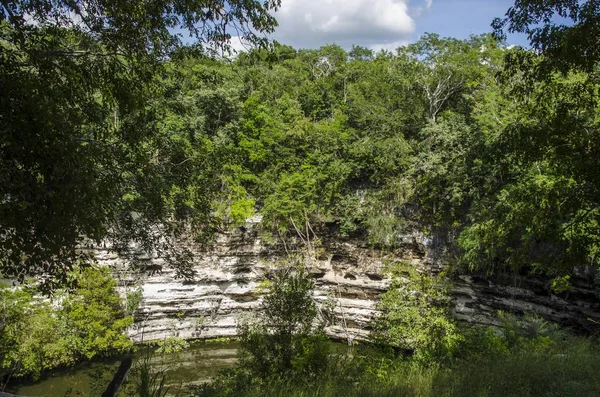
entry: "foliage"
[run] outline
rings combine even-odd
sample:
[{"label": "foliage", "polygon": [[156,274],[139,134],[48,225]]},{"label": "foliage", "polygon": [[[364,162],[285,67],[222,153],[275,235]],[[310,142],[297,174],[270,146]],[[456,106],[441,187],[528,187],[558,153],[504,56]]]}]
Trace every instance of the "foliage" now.
[{"label": "foliage", "polygon": [[196,394],[205,396],[220,395],[218,396],[242,395],[252,390],[253,385],[265,385],[273,381],[295,378],[302,382],[313,379],[318,379],[329,366],[329,341],[324,335],[322,325],[316,324],[318,312],[312,296],[314,281],[302,267],[285,264],[277,268],[268,283],[268,289],[261,304],[261,309],[256,318],[243,320],[239,326],[241,334],[240,341],[241,358],[235,368],[225,371],[211,383],[194,389]]},{"label": "foliage", "polygon": [[374,341],[380,344],[394,346],[404,351],[413,352],[415,359],[427,363],[443,363],[449,361],[455,354],[462,341],[462,336],[451,318],[450,309],[450,300],[447,287],[441,277],[431,277],[420,273],[411,266],[399,264],[391,269],[393,280],[389,290],[382,295],[377,307],[382,313],[375,323]]},{"label": "foliage", "polygon": [[139,307],[142,301],[143,295],[143,289],[139,286],[127,292],[125,298],[125,307],[127,315],[133,316]]},{"label": "foliage", "polygon": [[[185,233],[204,243],[215,230],[242,225],[251,216],[261,212],[263,229],[285,237],[294,225],[309,219],[316,227],[334,223],[343,238],[365,237],[371,245],[387,249],[395,248],[403,232],[414,227],[442,238],[464,268],[491,273],[520,271],[542,273],[562,282],[556,291],[586,263],[595,269],[600,248],[599,175],[594,161],[599,155],[597,52],[592,44],[598,13],[593,1],[516,1],[504,18],[494,21],[495,34],[458,39],[426,34],[419,41],[390,52],[330,45],[302,51],[276,43],[271,52],[259,47],[228,61],[199,54],[227,43],[227,25],[241,26],[246,41],[265,44],[253,31],[270,33],[276,25],[269,11],[279,7],[279,1],[260,2],[214,1],[209,8],[195,3],[93,2],[88,3],[5,1],[0,8],[0,84],[3,88],[0,98],[0,196],[0,269],[4,277],[44,276],[48,291],[67,281],[68,270],[91,260],[79,246],[104,241],[117,252],[135,244],[147,251],[158,251],[183,277],[192,278],[191,253],[173,242]],[[506,47],[502,36],[508,32],[527,33],[535,51]],[[183,48],[171,29],[187,28],[199,43]]]},{"label": "foliage", "polygon": [[496,18],[493,23],[496,35],[500,37],[506,37],[506,33],[521,33],[526,34],[533,48],[546,56],[543,65],[545,72],[555,69],[563,71],[569,70],[574,67],[589,71],[596,70],[596,63],[600,55],[593,39],[598,30],[598,20],[599,12],[596,2],[592,0],[581,1],[559,0],[540,0],[526,1],[518,0],[506,13],[505,18]]},{"label": "foliage", "polygon": [[600,385],[596,375],[600,365],[600,356],[597,341],[582,337],[568,336],[553,326],[533,317],[520,320],[514,317],[502,315],[504,325],[500,329],[480,328],[469,328],[461,330],[465,337],[456,355],[444,365],[425,365],[419,360],[396,357],[391,351],[365,346],[352,348],[346,351],[340,349],[338,354],[330,357],[335,363],[320,373],[318,378],[309,380],[292,377],[274,378],[262,381],[241,376],[233,377],[222,376],[213,383],[211,388],[205,387],[195,391],[196,396],[308,396],[445,396],[449,397],[470,395],[487,396],[519,396],[556,395],[566,396],[595,395],[600,391]]},{"label": "foliage", "polygon": [[[252,214],[261,213],[263,231],[285,238],[303,223],[338,231],[341,238],[358,238],[380,249],[397,249],[405,232],[417,229],[442,242],[462,269],[493,274],[512,272],[548,275],[550,293],[567,293],[576,274],[599,274],[600,234],[600,151],[598,51],[598,8],[595,1],[517,0],[503,19],[494,21],[495,35],[480,35],[461,40],[430,34],[393,52],[330,46],[300,51],[284,45],[254,49],[230,61],[205,56],[227,46],[230,25],[240,27],[246,42],[267,44],[251,31],[270,34],[277,23],[269,12],[280,6],[278,0],[190,2],[99,1],[73,2],[43,0],[0,2],[0,275],[9,278],[38,277],[45,293],[69,283],[71,289],[58,289],[52,301],[43,300],[30,288],[2,288],[1,361],[3,372],[38,377],[43,370],[125,350],[131,345],[123,333],[136,309],[140,291],[128,292],[125,312],[107,271],[84,267],[91,261],[84,246],[103,242],[117,252],[133,246],[164,256],[181,277],[193,278],[192,253],[173,243],[184,234],[204,243],[214,231],[242,225]],[[261,315],[241,324],[243,354],[240,366],[202,389],[204,393],[363,395],[538,395],[546,392],[564,395],[598,395],[597,381],[584,382],[598,369],[596,345],[565,337],[539,319],[501,316],[502,330],[461,330],[449,318],[449,299],[444,279],[417,272],[409,266],[394,268],[392,288],[382,296],[374,337],[380,344],[394,347],[394,352],[331,356],[311,293],[314,282],[302,269],[291,266],[277,271],[267,285]],[[164,395],[165,374],[151,373],[147,363],[139,388]],[[504,33],[527,33],[534,51],[505,47]],[[198,43],[183,48],[176,29],[188,29]],[[185,346],[175,338],[163,340],[160,350],[168,352]],[[410,353],[411,359],[398,360],[397,352]]]},{"label": "foliage", "polygon": [[[600,389],[595,375],[600,363],[597,341],[570,335],[553,324],[531,314],[522,318],[505,313],[498,313],[500,328],[470,327],[460,328],[448,320],[443,304],[446,297],[435,279],[421,275],[409,266],[391,268],[396,278],[391,292],[410,285],[413,293],[399,297],[392,293],[382,298],[384,309],[391,307],[377,325],[380,345],[328,348],[325,356],[320,356],[322,366],[315,372],[306,372],[307,366],[291,366],[280,372],[251,355],[267,355],[278,349],[270,348],[269,334],[261,331],[265,338],[243,338],[243,353],[252,357],[243,359],[236,368],[225,370],[209,384],[191,388],[190,392],[197,396],[385,396],[408,395],[421,396],[504,395],[527,396],[550,394],[572,396],[594,394]],[[413,350],[415,354],[409,355],[398,354],[397,347]],[[279,303],[273,313],[286,306],[283,300],[272,298]],[[298,357],[314,359],[311,354],[297,352]],[[280,294],[286,283],[273,290]],[[284,317],[280,324],[288,324]],[[293,285],[286,285],[291,292]]]},{"label": "foliage", "polygon": [[79,280],[77,288],[73,290],[58,291],[55,303],[41,298],[33,286],[25,286],[17,288],[1,287],[0,292],[2,303],[2,327],[0,331],[0,352],[2,372],[20,376],[30,375],[37,379],[43,371],[73,364],[83,359],[122,353],[130,349],[133,345],[124,332],[133,321],[132,317],[125,315],[120,298],[115,289],[115,282],[106,269],[87,268],[72,275]]},{"label": "foliage", "polygon": [[219,344],[223,343],[226,344],[231,342],[231,338],[227,337],[219,337],[217,338],[213,338],[204,340],[204,343],[209,344]]},{"label": "foliage", "polygon": [[[44,276],[47,292],[65,284],[70,269],[91,261],[78,247],[92,241],[108,240],[116,251],[134,242],[149,250],[166,251],[171,262],[180,265],[182,275],[190,276],[181,255],[170,242],[180,231],[180,222],[187,220],[198,234],[211,229],[210,193],[218,189],[206,182],[212,175],[205,163],[203,139],[185,139],[156,105],[170,94],[160,82],[168,66],[163,60],[179,61],[191,55],[203,57],[208,53],[229,51],[232,27],[248,42],[263,46],[268,43],[260,33],[271,33],[277,22],[269,12],[279,6],[279,0],[260,2],[240,0],[201,2],[90,1],[82,2],[44,0],[40,1],[8,0],[0,3],[0,118],[3,124],[0,128],[0,219],[2,226],[0,237],[0,271],[3,277],[23,280],[28,276]],[[187,31],[196,43],[182,48],[180,31]],[[216,119],[212,116],[206,124],[214,124]]]},{"label": "foliage", "polygon": [[2,295],[2,327],[0,341],[2,345],[2,372],[19,376],[30,374],[36,379],[44,369],[52,368],[62,365],[72,364],[76,359],[72,349],[70,341],[67,337],[68,328],[57,317],[50,303],[39,299],[35,299],[31,291],[3,287],[0,291]]},{"label": "foliage", "polygon": [[170,354],[182,351],[186,349],[189,345],[185,340],[178,338],[172,337],[168,337],[157,342],[158,347],[155,352],[158,354]]},{"label": "foliage", "polygon": [[123,352],[130,348],[132,343],[124,332],[128,326],[134,322],[131,316],[125,316],[120,296],[115,292],[116,284],[107,267],[102,268],[86,268],[75,274],[77,281],[76,289],[66,294],[61,304],[61,313],[67,326],[70,330],[69,335],[77,339],[76,350],[89,360],[99,353]]},{"label": "foliage", "polygon": [[150,353],[147,353],[137,361],[132,370],[133,383],[135,395],[141,397],[166,397],[170,389],[166,384],[167,378],[164,370],[156,370],[152,365]]},{"label": "foliage", "polygon": [[470,184],[474,199],[466,213],[466,227],[458,241],[464,252],[463,261],[473,269],[481,269],[490,272],[527,270],[552,276],[561,285],[555,284],[557,293],[568,289],[568,279],[585,263],[597,269],[598,233],[597,192],[599,188],[597,169],[588,162],[597,149],[597,52],[589,42],[592,32],[597,29],[597,8],[594,1],[516,1],[503,18],[496,19],[493,24],[497,38],[516,32],[527,34],[534,51],[520,50],[507,52],[504,69],[482,94],[480,103],[475,104],[476,125],[483,135],[474,142],[478,150],[471,155],[478,160],[470,173],[474,178]]},{"label": "foliage", "polygon": [[241,362],[240,366],[259,379],[285,375],[288,371],[306,377],[317,376],[319,372],[327,363],[327,340],[323,334],[322,325],[315,324],[318,314],[317,308],[312,296],[314,282],[308,273],[300,267],[284,267],[276,270],[261,304],[261,313],[254,319],[248,319],[240,323]]}]

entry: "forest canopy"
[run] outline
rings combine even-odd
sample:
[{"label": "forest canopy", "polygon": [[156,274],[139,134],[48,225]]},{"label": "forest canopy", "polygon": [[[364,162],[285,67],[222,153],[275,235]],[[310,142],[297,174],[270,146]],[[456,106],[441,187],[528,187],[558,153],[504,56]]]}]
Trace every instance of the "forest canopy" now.
[{"label": "forest canopy", "polygon": [[[170,96],[159,83],[168,68],[167,61],[188,54],[207,54],[217,51],[228,51],[232,33],[251,43],[264,46],[267,41],[260,35],[272,32],[277,23],[268,11],[278,8],[279,1],[251,2],[240,0],[200,2],[190,1],[5,1],[0,3],[0,267],[3,277],[22,279],[28,276],[43,276],[47,287],[66,282],[68,270],[92,260],[79,249],[88,241],[107,242],[117,250],[133,242],[149,250],[163,250],[171,262],[185,263],[185,254],[174,249],[170,243],[177,232],[177,223],[185,219],[199,230],[209,228],[209,193],[212,183],[204,183],[209,171],[199,146],[193,151],[172,132],[159,128],[163,120],[156,99]],[[196,44],[182,49],[183,34],[189,34]],[[185,266],[180,266],[181,273],[185,274]]]},{"label": "forest canopy", "polygon": [[[90,260],[79,248],[88,242],[107,241],[117,251],[134,242],[149,250],[163,250],[184,277],[192,277],[188,254],[172,243],[181,233],[207,239],[213,231],[242,224],[250,215],[261,212],[263,231],[284,237],[295,224],[334,225],[340,238],[360,238],[379,248],[392,249],[407,230],[419,230],[444,243],[458,265],[489,273],[523,271],[545,274],[562,281],[585,266],[596,271],[600,246],[598,95],[597,49],[592,45],[598,14],[593,2],[517,1],[504,18],[494,21],[495,34],[475,36],[462,40],[427,33],[417,42],[393,51],[376,52],[357,46],[347,50],[335,45],[299,50],[280,44],[243,53],[231,60],[206,56],[206,51],[218,47],[238,26],[255,44],[267,44],[256,33],[270,33],[277,25],[270,12],[279,2],[211,2],[211,7],[199,7],[195,2],[54,2],[2,1],[0,17],[0,173],[0,268],[4,277],[47,276],[50,283],[64,281],[69,268]],[[534,50],[506,46],[504,33],[521,32],[528,34]],[[184,47],[172,28],[188,29],[200,44]],[[569,24],[557,25],[552,18],[555,14],[571,20]]]}]

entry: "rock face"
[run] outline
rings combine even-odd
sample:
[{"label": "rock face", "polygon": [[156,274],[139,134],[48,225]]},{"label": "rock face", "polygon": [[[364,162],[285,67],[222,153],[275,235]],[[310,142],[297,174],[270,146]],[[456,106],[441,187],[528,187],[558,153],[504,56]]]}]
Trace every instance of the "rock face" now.
[{"label": "rock face", "polygon": [[[190,246],[194,254],[194,268],[196,275],[193,281],[176,280],[173,271],[165,267],[162,258],[137,252],[137,260],[145,265],[146,272],[141,275],[142,301],[136,315],[136,322],[129,332],[135,341],[163,339],[172,336],[187,339],[223,337],[237,335],[237,318],[253,311],[261,303],[260,284],[269,268],[284,256],[289,247],[267,244],[260,237],[256,227],[261,218],[249,219],[245,226],[217,236],[212,247],[205,249]],[[325,330],[330,337],[345,340],[364,339],[368,334],[371,322],[378,313],[376,306],[378,298],[391,284],[384,271],[386,264],[402,262],[414,266],[420,270],[439,271],[443,263],[443,254],[434,241],[419,233],[408,234],[402,237],[395,252],[376,251],[360,240],[342,241],[332,237],[333,233],[324,232],[320,236],[321,244],[318,256],[309,269],[316,281],[315,298],[322,302],[334,302],[332,313],[335,321]],[[583,284],[573,289],[570,296],[560,297],[548,294],[539,280],[489,280],[471,275],[458,277],[455,281],[455,314],[458,319],[474,323],[495,324],[494,316],[498,309],[519,312],[534,312],[558,322],[588,330],[596,326],[588,317],[600,321],[600,304],[592,289]],[[96,249],[97,260],[116,269],[125,269],[123,259],[105,249]],[[135,277],[129,272],[115,270],[122,294],[126,294],[133,286]]]},{"label": "rock face", "polygon": [[568,292],[558,295],[552,294],[547,291],[551,280],[540,277],[536,278],[528,277],[492,278],[488,279],[480,275],[473,274],[460,276],[454,281],[455,315],[459,320],[486,325],[497,325],[496,313],[500,310],[520,314],[534,313],[547,319],[571,328],[578,332],[597,333],[600,328],[600,299],[592,281],[584,278],[572,279],[572,287]]}]

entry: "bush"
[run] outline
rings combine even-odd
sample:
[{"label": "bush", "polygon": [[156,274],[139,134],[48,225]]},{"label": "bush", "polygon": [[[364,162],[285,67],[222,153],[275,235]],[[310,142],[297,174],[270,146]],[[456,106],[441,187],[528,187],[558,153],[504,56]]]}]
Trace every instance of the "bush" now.
[{"label": "bush", "polygon": [[323,332],[323,325],[316,324],[318,313],[317,308],[312,296],[315,281],[300,267],[287,266],[276,270],[268,285],[268,291],[263,300],[260,313],[253,319],[246,319],[240,323],[241,339],[241,366],[258,378],[266,378],[291,373],[303,376],[316,376],[327,363],[328,349],[328,342]]},{"label": "bush", "polygon": [[536,316],[518,317],[504,313],[499,314],[501,328],[468,327],[460,328],[450,320],[446,287],[440,279],[421,275],[411,268],[400,266],[393,270],[394,278],[391,289],[382,297],[380,307],[385,311],[378,321],[375,336],[378,345],[362,345],[332,352],[320,326],[314,326],[317,319],[316,307],[311,295],[314,282],[305,272],[292,268],[280,269],[271,280],[259,315],[252,321],[242,322],[242,358],[237,367],[223,372],[213,382],[194,388],[196,396],[338,396],[342,397],[385,396],[459,397],[466,396],[567,396],[600,395],[600,381],[597,376],[600,366],[600,354],[596,341],[570,336],[556,326]]},{"label": "bush", "polygon": [[241,358],[236,368],[224,371],[212,383],[195,387],[194,392],[199,396],[227,396],[250,395],[257,390],[266,393],[265,388],[292,380],[303,383],[315,381],[327,371],[329,364],[330,343],[324,334],[322,322],[318,321],[318,310],[312,296],[314,281],[302,267],[286,264],[275,271],[268,283],[267,291],[258,314],[253,318],[247,318],[240,323],[240,348]]},{"label": "bush", "polygon": [[393,346],[410,354],[425,363],[443,363],[451,360],[461,343],[462,337],[455,323],[451,318],[448,288],[443,277],[431,277],[420,273],[409,265],[400,264],[391,268],[392,284],[389,290],[382,295],[378,307],[382,314],[375,323],[375,328],[372,336],[375,342],[379,344]]},{"label": "bush", "polygon": [[462,338],[451,359],[445,361],[443,365],[434,361],[423,361],[422,357],[398,355],[397,350],[389,346],[383,348],[366,345],[359,345],[328,356],[328,365],[313,377],[301,376],[292,370],[284,375],[259,378],[242,366],[225,372],[215,381],[196,390],[198,396],[255,396],[376,397],[392,396],[451,397],[474,396],[497,397],[510,396],[526,397],[541,396],[585,396],[600,395],[600,381],[597,375],[600,370],[600,352],[596,341],[588,338],[569,336],[554,325],[534,316],[516,317],[501,312],[500,317],[503,327],[496,329],[480,327],[457,329]]},{"label": "bush", "polygon": [[517,397],[557,396],[573,397],[600,395],[600,380],[597,375],[600,370],[600,358],[596,342],[583,338],[571,338],[549,347],[543,352],[514,348],[497,355],[489,354],[473,355],[468,359],[458,359],[445,366],[430,364],[426,366],[419,361],[408,359],[396,359],[384,352],[374,350],[349,354],[311,382],[295,377],[277,377],[259,380],[246,373],[231,370],[228,376],[206,387],[212,391],[199,396],[279,396],[294,397],[391,397],[399,396],[422,397],[460,397],[467,396],[500,397],[508,396]]},{"label": "bush", "polygon": [[126,316],[115,288],[116,284],[107,269],[88,268],[72,275],[77,279],[76,287],[72,290],[55,292],[56,304],[40,296],[32,285],[19,288],[0,287],[0,300],[2,304],[0,308],[0,365],[3,373],[18,376],[29,375],[37,379],[43,371],[73,364],[79,360],[121,353],[130,349],[133,345],[124,332],[133,321],[132,316]]}]

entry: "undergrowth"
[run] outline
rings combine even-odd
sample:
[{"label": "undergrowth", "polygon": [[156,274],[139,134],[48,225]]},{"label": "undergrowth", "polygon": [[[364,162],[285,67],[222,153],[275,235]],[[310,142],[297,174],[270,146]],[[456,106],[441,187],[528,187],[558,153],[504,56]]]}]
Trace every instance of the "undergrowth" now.
[{"label": "undergrowth", "polygon": [[573,336],[536,317],[527,317],[522,319],[502,314],[503,324],[502,329],[472,328],[462,329],[463,341],[452,361],[445,364],[426,362],[388,347],[358,346],[345,351],[330,354],[327,364],[317,377],[308,378],[292,371],[262,378],[254,376],[252,372],[242,366],[224,371],[210,383],[192,388],[190,393],[198,397],[221,396],[261,396],[370,397],[401,396],[434,397],[442,396],[453,397],[472,396],[485,397],[524,396],[600,396],[600,356],[597,341],[592,338]]}]

